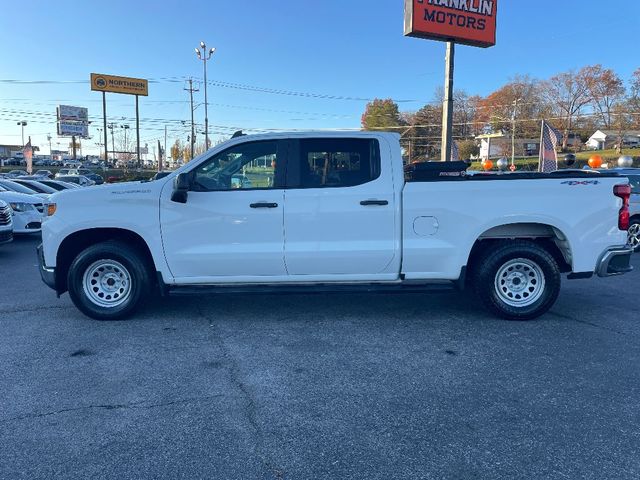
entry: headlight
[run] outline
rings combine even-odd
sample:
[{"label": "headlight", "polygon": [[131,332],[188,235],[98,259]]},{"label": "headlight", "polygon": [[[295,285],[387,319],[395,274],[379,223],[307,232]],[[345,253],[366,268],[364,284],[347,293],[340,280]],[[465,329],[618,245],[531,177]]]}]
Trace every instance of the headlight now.
[{"label": "headlight", "polygon": [[28,203],[16,202],[18,203],[10,203],[11,207],[14,212],[25,212],[33,210],[34,208],[32,204]]}]

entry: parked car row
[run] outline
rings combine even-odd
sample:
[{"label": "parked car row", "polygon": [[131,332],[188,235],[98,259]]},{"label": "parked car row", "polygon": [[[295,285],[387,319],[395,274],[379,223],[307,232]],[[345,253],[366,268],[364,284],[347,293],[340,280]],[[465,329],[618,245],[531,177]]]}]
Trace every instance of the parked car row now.
[{"label": "parked car row", "polygon": [[29,180],[39,181],[43,179],[54,179],[82,186],[100,185],[104,183],[104,178],[100,175],[88,169],[61,168],[55,175],[50,170],[38,170],[32,176],[22,170],[13,170],[5,174],[0,175],[0,178]]},{"label": "parked car row", "polygon": [[[63,190],[80,188],[80,185],[46,177],[25,176],[13,178],[0,178],[0,243],[11,241],[13,234],[36,233],[40,231],[43,217],[46,213],[47,206],[51,195]],[[9,230],[5,219],[7,207],[11,218],[11,235],[5,232]],[[6,209],[3,205],[7,205]]]}]

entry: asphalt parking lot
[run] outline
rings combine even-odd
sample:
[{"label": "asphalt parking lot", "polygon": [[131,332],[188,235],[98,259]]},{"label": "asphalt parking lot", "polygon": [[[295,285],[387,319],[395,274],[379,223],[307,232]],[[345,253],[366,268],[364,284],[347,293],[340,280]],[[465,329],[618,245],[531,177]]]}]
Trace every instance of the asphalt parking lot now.
[{"label": "asphalt parking lot", "polygon": [[535,322],[513,323],[490,318],[472,298],[458,293],[435,295],[354,295],[179,297],[159,301],[128,322],[100,323],[80,315],[66,295],[59,299],[41,283],[36,267],[35,238],[22,238],[0,248],[0,479],[79,478],[337,479],[632,478],[640,477],[640,309],[640,255],[633,260],[638,270],[621,278],[565,282],[562,295],[550,314]]}]

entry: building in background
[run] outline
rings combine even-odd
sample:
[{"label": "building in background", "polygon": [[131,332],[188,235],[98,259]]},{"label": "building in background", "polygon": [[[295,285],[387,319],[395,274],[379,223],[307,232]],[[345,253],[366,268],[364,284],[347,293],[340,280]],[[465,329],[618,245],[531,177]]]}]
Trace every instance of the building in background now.
[{"label": "building in background", "polygon": [[15,154],[16,152],[20,152],[21,154],[23,146],[19,145],[0,145],[0,159],[7,159],[12,158]]},{"label": "building in background", "polygon": [[[486,134],[477,136],[476,140],[480,141],[480,160],[491,158],[510,157],[512,150],[512,142],[510,134],[498,133],[494,134]],[[540,147],[540,139],[520,138],[515,138],[515,155],[518,157],[530,157],[539,155]]]},{"label": "building in background", "polygon": [[[604,150],[616,148],[619,142],[620,133],[613,130],[597,130],[588,140],[586,143],[587,147],[594,150]],[[635,130],[626,132],[621,136],[623,137],[622,144],[622,148],[632,148],[640,146],[640,131]]]}]

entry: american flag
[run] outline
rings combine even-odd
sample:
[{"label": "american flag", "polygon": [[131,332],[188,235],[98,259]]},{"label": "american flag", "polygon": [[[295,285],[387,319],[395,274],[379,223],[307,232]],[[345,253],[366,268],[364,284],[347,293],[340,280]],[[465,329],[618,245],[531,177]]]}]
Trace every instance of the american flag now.
[{"label": "american flag", "polygon": [[558,160],[556,150],[558,144],[562,138],[562,133],[557,130],[543,120],[542,125],[539,164],[539,172],[545,173],[557,170],[558,168]]},{"label": "american flag", "polygon": [[31,139],[29,137],[29,140],[27,144],[23,147],[23,155],[26,162],[26,167],[27,173],[31,174],[32,172],[32,167],[33,151],[31,143]]},{"label": "american flag", "polygon": [[451,161],[458,161],[460,160],[459,155],[459,149],[456,141],[454,141],[452,142],[451,153]]}]

